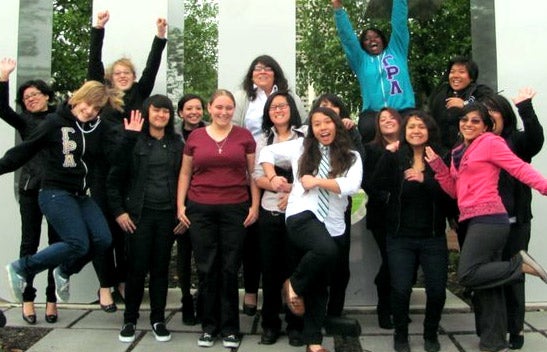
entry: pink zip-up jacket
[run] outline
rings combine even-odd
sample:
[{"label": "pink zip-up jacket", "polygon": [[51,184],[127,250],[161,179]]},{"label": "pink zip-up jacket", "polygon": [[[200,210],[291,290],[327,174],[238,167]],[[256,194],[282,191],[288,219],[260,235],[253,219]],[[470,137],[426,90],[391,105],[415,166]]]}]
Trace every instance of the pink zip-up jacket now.
[{"label": "pink zip-up jacket", "polygon": [[[490,132],[486,132],[475,139],[468,147],[462,157],[458,170],[452,162],[449,169],[440,157],[428,163],[435,172],[435,177],[443,189],[452,197],[457,199],[460,216],[459,220],[462,221],[476,216],[507,213],[505,209],[498,191],[498,184],[500,169],[504,169],[511,175],[525,184],[537,190],[543,195],[547,194],[547,179],[529,164],[523,161],[512,152],[502,138]],[[462,144],[453,150],[463,148]]]}]

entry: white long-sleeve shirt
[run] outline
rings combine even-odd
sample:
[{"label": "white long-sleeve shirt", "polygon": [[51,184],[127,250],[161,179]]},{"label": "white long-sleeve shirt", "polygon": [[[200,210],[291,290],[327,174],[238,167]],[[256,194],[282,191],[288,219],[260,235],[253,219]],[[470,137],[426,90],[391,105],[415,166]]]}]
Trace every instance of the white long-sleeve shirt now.
[{"label": "white long-sleeve shirt", "polygon": [[[305,211],[312,211],[319,219],[318,212],[318,202],[319,188],[316,187],[307,191],[303,187],[298,176],[298,163],[300,158],[303,153],[303,138],[298,139],[266,146],[261,150],[258,163],[270,163],[275,165],[288,160],[291,163],[294,180],[292,190],[289,196],[288,203],[285,214],[286,218]],[[353,151],[356,157],[355,161],[346,173],[335,178],[341,192],[340,195],[329,191],[329,206],[328,213],[324,221],[326,228],[332,237],[343,235],[345,227],[344,213],[348,204],[348,196],[354,194],[359,191],[361,183],[363,166],[359,154]]]}]

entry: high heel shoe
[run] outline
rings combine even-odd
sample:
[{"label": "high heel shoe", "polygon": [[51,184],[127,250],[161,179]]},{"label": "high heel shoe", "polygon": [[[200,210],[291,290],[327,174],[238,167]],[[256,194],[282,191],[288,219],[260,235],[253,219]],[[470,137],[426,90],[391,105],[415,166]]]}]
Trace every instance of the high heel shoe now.
[{"label": "high heel shoe", "polygon": [[[52,324],[57,322],[58,318],[57,311],[55,302],[46,302],[46,306],[45,321],[48,323]],[[49,305],[53,305],[55,306],[55,310],[56,312],[53,314],[48,314],[48,309]]]},{"label": "high heel shoe", "polygon": [[[256,305],[257,299],[257,294],[255,293],[245,293],[244,300],[242,308],[244,314],[248,316],[253,316],[256,314],[257,310],[257,303]],[[250,303],[246,303],[247,299],[248,297],[250,301],[254,300],[255,304]]]},{"label": "high heel shoe", "polygon": [[97,293],[98,298],[101,309],[105,312],[109,313],[113,313],[117,311],[117,307],[115,303],[114,302],[110,304],[104,305],[101,303],[100,298],[100,290],[98,290]]},{"label": "high heel shoe", "polygon": [[[36,318],[36,316],[34,308],[34,303],[32,302],[23,302],[22,309],[22,317],[25,322],[31,325],[35,325],[37,321]],[[25,309],[25,304],[31,304],[33,309],[32,308],[33,313],[31,314],[26,315],[25,312],[24,307]]]}]

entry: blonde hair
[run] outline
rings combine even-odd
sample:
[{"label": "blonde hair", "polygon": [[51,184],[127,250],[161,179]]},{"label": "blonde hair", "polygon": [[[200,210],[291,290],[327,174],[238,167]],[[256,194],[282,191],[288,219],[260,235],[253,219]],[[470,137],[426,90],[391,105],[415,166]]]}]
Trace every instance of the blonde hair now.
[{"label": "blonde hair", "polygon": [[117,89],[107,87],[107,86],[100,82],[96,81],[87,81],[77,90],[73,94],[69,100],[68,103],[73,106],[83,102],[96,107],[102,108],[108,104],[115,110],[123,111],[123,92]]},{"label": "blonde hair", "polygon": [[112,82],[113,70],[114,72],[114,67],[118,65],[128,68],[133,74],[136,78],[136,71],[135,66],[132,61],[128,58],[123,57],[117,60],[110,65],[106,70],[105,75],[105,79],[110,82]]},{"label": "blonde hair", "polygon": [[211,96],[211,97],[208,102],[209,106],[210,104],[211,106],[215,99],[221,96],[226,96],[231,99],[235,107],[235,99],[233,95],[229,90],[223,89],[217,89]]}]

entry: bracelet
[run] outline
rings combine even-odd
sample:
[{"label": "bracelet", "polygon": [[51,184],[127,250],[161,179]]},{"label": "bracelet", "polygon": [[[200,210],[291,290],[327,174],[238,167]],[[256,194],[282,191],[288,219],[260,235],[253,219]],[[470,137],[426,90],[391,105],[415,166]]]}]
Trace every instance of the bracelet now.
[{"label": "bracelet", "polygon": [[277,175],[274,175],[272,176],[268,179],[270,183],[273,179],[273,178],[277,177]]}]

